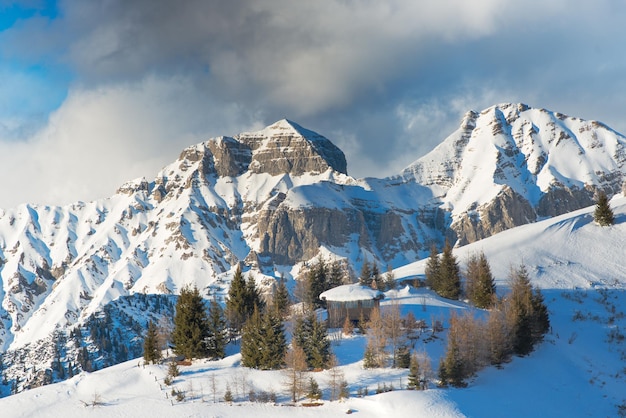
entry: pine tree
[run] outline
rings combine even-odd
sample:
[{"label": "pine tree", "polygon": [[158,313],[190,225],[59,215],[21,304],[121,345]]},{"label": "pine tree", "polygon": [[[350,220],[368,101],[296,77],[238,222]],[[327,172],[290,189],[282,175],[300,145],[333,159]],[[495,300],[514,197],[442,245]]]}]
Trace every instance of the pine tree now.
[{"label": "pine tree", "polygon": [[328,337],[326,328],[323,322],[318,321],[314,313],[310,313],[303,317],[297,317],[293,333],[293,340],[304,350],[308,367],[315,369],[321,369],[327,367],[330,356],[330,341]]},{"label": "pine tree", "polygon": [[157,330],[156,326],[153,321],[149,321],[147,332],[144,341],[144,347],[143,345],[144,352],[143,356],[145,361],[150,363],[155,364],[160,361],[162,357],[161,352],[158,346],[157,335]]},{"label": "pine tree", "polygon": [[483,252],[478,256],[472,255],[467,263],[466,280],[466,294],[468,298],[476,307],[484,309],[492,307],[495,299],[495,284],[489,264]]},{"label": "pine tree", "polygon": [[281,276],[275,289],[272,301],[273,307],[275,311],[281,318],[285,318],[288,314],[290,302],[289,297],[289,293],[285,281],[284,277]]},{"label": "pine tree", "polygon": [[368,263],[367,258],[363,263],[359,279],[359,283],[364,286],[370,287],[372,283],[372,273],[369,262]]},{"label": "pine tree", "polygon": [[441,357],[439,362],[438,373],[439,384],[437,385],[440,387],[447,387],[448,385],[448,376],[446,368],[446,363],[443,357]]},{"label": "pine tree", "polygon": [[189,359],[194,358],[201,358],[206,356],[207,352],[205,341],[209,335],[209,331],[207,315],[205,304],[196,287],[193,288],[185,287],[178,298],[176,306],[176,312],[174,320],[174,329],[172,337],[175,353],[182,355]]},{"label": "pine tree", "polygon": [[444,359],[445,369],[445,381],[454,387],[464,387],[468,385],[464,381],[467,376],[465,372],[462,357],[456,337],[454,334],[448,334],[448,343]]},{"label": "pine tree", "polygon": [[282,368],[287,345],[284,328],[281,320],[278,316],[271,312],[267,312],[263,317],[262,326],[262,339],[260,349],[262,350],[261,363],[261,369],[266,370],[274,370]]},{"label": "pine tree", "polygon": [[541,292],[538,288],[535,288],[533,292],[531,303],[532,309],[532,325],[531,332],[534,344],[542,340],[544,335],[550,330],[550,321],[547,306],[545,305],[543,296]]},{"label": "pine tree", "polygon": [[508,298],[508,303],[510,316],[509,320],[511,324],[512,344],[513,352],[518,355],[523,356],[531,352],[533,347],[533,332],[532,317],[533,313],[532,300],[532,288],[526,267],[522,265],[517,270],[512,273],[511,292]]},{"label": "pine tree", "polygon": [[261,367],[263,359],[262,357],[263,349],[262,320],[259,310],[256,308],[243,326],[241,332],[241,345],[240,349],[243,366],[257,369]]},{"label": "pine tree", "polygon": [[313,401],[321,399],[322,395],[322,392],[316,380],[312,377],[309,378],[308,389],[307,398],[308,398]]},{"label": "pine tree", "polygon": [[439,283],[440,283],[437,287],[437,293],[443,297],[454,300],[458,300],[460,293],[460,271],[455,257],[452,252],[452,247],[447,239],[442,254],[438,277]]},{"label": "pine tree", "polygon": [[245,304],[246,308],[247,316],[251,315],[251,314],[256,306],[260,311],[264,311],[265,305],[260,292],[256,285],[256,281],[254,277],[249,273],[246,285]]},{"label": "pine tree", "polygon": [[430,255],[427,263],[425,271],[426,281],[426,285],[432,290],[438,293],[439,292],[440,278],[439,280],[440,272],[440,265],[441,265],[436,246],[433,244],[431,247]]},{"label": "pine tree", "polygon": [[226,315],[230,328],[237,333],[241,331],[243,325],[251,314],[248,310],[248,306],[246,305],[247,293],[246,283],[241,270],[241,266],[238,266],[230,285],[226,302]]},{"label": "pine tree", "polygon": [[242,364],[247,367],[264,370],[277,369],[282,367],[286,348],[286,340],[281,319],[271,312],[261,314],[257,307],[242,329],[241,348]]},{"label": "pine tree", "polygon": [[611,208],[607,196],[603,191],[599,192],[595,210],[594,213],[594,218],[595,222],[602,226],[609,226],[614,224],[614,214]]},{"label": "pine tree", "polygon": [[323,369],[327,368],[331,354],[330,347],[330,340],[328,337],[326,326],[323,322],[317,320],[316,316],[312,314],[311,339],[309,343],[309,351],[307,354],[309,366],[314,369]]},{"label": "pine tree", "polygon": [[306,301],[313,310],[325,306],[323,301],[319,299],[319,295],[327,289],[327,267],[325,259],[320,256],[315,264],[313,264],[306,277]]},{"label": "pine tree", "polygon": [[221,359],[225,357],[225,350],[227,342],[226,331],[226,323],[223,311],[221,307],[214,297],[210,302],[208,314],[208,336],[206,340],[207,356],[214,359]]},{"label": "pine tree", "polygon": [[420,365],[417,357],[414,353],[410,358],[409,371],[408,379],[407,388],[411,390],[417,390],[421,389]]},{"label": "pine tree", "polygon": [[329,264],[327,276],[327,281],[325,290],[331,289],[338,286],[342,285],[344,283],[344,279],[346,274],[341,262],[340,260],[335,260]]}]

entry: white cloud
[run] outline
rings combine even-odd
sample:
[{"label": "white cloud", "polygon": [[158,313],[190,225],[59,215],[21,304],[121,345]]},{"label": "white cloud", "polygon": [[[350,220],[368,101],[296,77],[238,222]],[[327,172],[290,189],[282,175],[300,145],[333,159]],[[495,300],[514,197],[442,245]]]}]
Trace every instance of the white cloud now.
[{"label": "white cloud", "polygon": [[5,182],[0,199],[0,207],[11,207],[21,203],[65,204],[74,201],[109,197],[123,182],[143,176],[151,180],[163,166],[173,161],[184,147],[220,134],[235,134],[245,128],[259,127],[235,105],[213,103],[197,92],[190,80],[180,78],[160,79],[152,77],[140,83],[99,88],[94,90],[74,90],[62,107],[51,116],[47,126],[27,141],[19,142],[0,142],[0,164],[12,180]]}]

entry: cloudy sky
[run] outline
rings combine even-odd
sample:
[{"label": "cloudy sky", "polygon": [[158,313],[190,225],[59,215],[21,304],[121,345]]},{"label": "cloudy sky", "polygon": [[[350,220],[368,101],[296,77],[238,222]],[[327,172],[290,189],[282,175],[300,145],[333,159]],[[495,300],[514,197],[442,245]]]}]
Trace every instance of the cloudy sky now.
[{"label": "cloudy sky", "polygon": [[0,207],[8,208],[23,203],[61,204],[110,196],[124,181],[144,176],[151,180],[161,167],[175,160],[182,148],[214,136],[235,134],[260,128],[285,117],[328,137],[346,153],[349,173],[357,177],[391,175],[419,158],[452,132],[468,109],[480,110],[501,102],[521,102],[583,118],[601,120],[620,132],[626,132],[626,2],[619,0],[528,0],[521,2],[501,0],[326,0],[304,1],[282,0],[23,0],[19,2],[0,0]]}]

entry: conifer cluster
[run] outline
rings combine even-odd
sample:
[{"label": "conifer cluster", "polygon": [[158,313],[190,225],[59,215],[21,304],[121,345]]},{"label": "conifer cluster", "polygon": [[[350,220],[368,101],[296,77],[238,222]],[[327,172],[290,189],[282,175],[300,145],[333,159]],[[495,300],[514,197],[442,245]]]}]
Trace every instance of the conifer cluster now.
[{"label": "conifer cluster", "polygon": [[448,240],[446,240],[443,252],[441,256],[438,255],[435,245],[432,247],[429,259],[427,263],[425,274],[426,274],[426,283],[430,288],[441,296],[450,299],[457,300],[461,292],[461,287],[460,272],[456,258],[452,252],[452,248]]}]

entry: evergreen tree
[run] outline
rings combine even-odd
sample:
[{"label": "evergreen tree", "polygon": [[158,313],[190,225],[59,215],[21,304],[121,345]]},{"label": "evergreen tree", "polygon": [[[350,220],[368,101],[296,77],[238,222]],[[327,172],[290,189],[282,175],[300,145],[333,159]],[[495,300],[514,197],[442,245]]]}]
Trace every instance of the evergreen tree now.
[{"label": "evergreen tree", "polygon": [[452,247],[447,239],[442,254],[438,277],[439,283],[440,283],[437,287],[437,293],[443,297],[455,300],[459,299],[461,286],[460,283],[460,271],[455,257],[452,252]]},{"label": "evergreen tree", "polygon": [[543,297],[538,289],[533,290],[526,268],[522,265],[519,269],[513,272],[511,287],[511,292],[507,301],[512,338],[512,347],[514,353],[522,356],[526,355],[532,351],[534,344],[542,339],[544,334],[549,330],[550,324],[547,308],[543,301]]},{"label": "evergreen tree", "polygon": [[282,367],[286,348],[286,340],[282,323],[279,317],[271,312],[261,314],[257,307],[242,329],[241,348],[242,364],[247,367],[264,370],[275,369]]},{"label": "evergreen tree", "polygon": [[293,335],[293,340],[305,351],[307,366],[314,369],[326,368],[330,357],[330,343],[324,323],[318,321],[314,313],[309,313],[308,315],[299,317],[296,320]]},{"label": "evergreen tree", "polygon": [[[156,326],[153,321],[149,321],[147,332],[144,341],[144,347],[143,345],[144,352],[143,356],[145,361],[150,363],[155,364],[160,361],[162,357],[161,352],[158,346],[157,335],[157,330]],[[71,367],[70,370],[71,373]]]},{"label": "evergreen tree", "polygon": [[485,309],[493,306],[495,299],[495,282],[488,262],[483,252],[478,256],[474,255],[470,257],[467,264],[466,279],[466,294],[468,298],[476,307]]},{"label": "evergreen tree", "polygon": [[223,311],[221,307],[214,297],[210,302],[208,314],[208,336],[206,340],[207,356],[214,359],[220,359],[225,357],[225,350],[227,342],[226,331],[226,323]]},{"label": "evergreen tree", "polygon": [[417,357],[414,353],[410,358],[409,371],[408,379],[407,388],[411,390],[417,390],[421,389],[420,365]]},{"label": "evergreen tree", "polygon": [[312,314],[311,318],[312,322],[311,327],[311,339],[308,345],[309,349],[307,355],[309,366],[314,369],[323,369],[327,367],[331,355],[330,346],[330,340],[328,337],[326,326],[323,322],[317,320],[316,316]]},{"label": "evergreen tree", "polygon": [[272,301],[273,307],[275,311],[281,318],[285,318],[288,314],[289,308],[290,303],[289,294],[284,278],[282,277],[278,280],[278,284],[274,292]]},{"label": "evergreen tree", "polygon": [[312,377],[310,377],[309,380],[307,398],[308,398],[313,401],[321,399],[322,395],[322,392],[316,380]]},{"label": "evergreen tree", "polygon": [[445,381],[454,387],[464,387],[468,385],[464,381],[467,376],[465,372],[462,357],[456,337],[454,334],[448,334],[448,343],[444,359],[445,369]]},{"label": "evergreen tree", "polygon": [[327,267],[325,259],[320,256],[315,264],[313,264],[306,277],[306,302],[314,309],[320,308],[325,306],[323,301],[319,299],[319,295],[327,289]]},{"label": "evergreen tree", "polygon": [[438,386],[441,387],[447,387],[448,385],[448,376],[446,368],[446,363],[444,359],[444,357],[441,357],[439,362],[438,373],[439,382]]},{"label": "evergreen tree", "polygon": [[251,313],[248,308],[247,304],[247,290],[246,283],[241,270],[241,266],[238,266],[230,285],[226,302],[226,315],[230,328],[235,332],[239,332]]},{"label": "evergreen tree", "polygon": [[189,359],[194,358],[201,358],[206,356],[207,352],[205,341],[209,334],[208,322],[206,308],[203,300],[196,286],[192,289],[188,287],[183,288],[177,301],[172,338],[175,353],[182,355]]},{"label": "evergreen tree", "polygon": [[283,325],[281,320],[278,316],[271,312],[267,312],[264,316],[262,324],[262,339],[260,348],[262,351],[262,360],[260,368],[264,370],[274,370],[282,368],[284,361],[287,344]]},{"label": "evergreen tree", "polygon": [[367,258],[363,263],[359,279],[359,283],[364,286],[370,287],[372,283],[372,273],[369,262],[368,263]]},{"label": "evergreen tree", "polygon": [[260,311],[264,311],[265,305],[260,292],[257,287],[255,278],[249,273],[246,285],[245,303],[247,316],[251,315],[256,306]]},{"label": "evergreen tree", "polygon": [[595,222],[602,226],[609,226],[614,224],[614,214],[611,208],[607,196],[603,191],[599,192],[595,210],[594,213],[594,218]]},{"label": "evergreen tree", "polygon": [[263,359],[262,357],[263,351],[262,319],[258,308],[256,308],[243,326],[241,332],[241,346],[240,348],[243,366],[257,369],[261,367]]},{"label": "evergreen tree", "polygon": [[433,244],[431,247],[430,255],[427,263],[425,271],[426,281],[426,285],[432,290],[438,293],[439,292],[440,278],[439,280],[440,272],[440,261],[437,250],[436,246]]},{"label": "evergreen tree", "polygon": [[344,283],[344,279],[346,274],[341,261],[337,260],[333,260],[329,265],[328,271],[327,278],[326,290],[342,285]]},{"label": "evergreen tree", "polygon": [[544,335],[550,330],[550,321],[547,306],[545,305],[543,296],[541,292],[538,288],[534,288],[531,304],[533,313],[532,322],[532,333],[533,343],[536,343],[542,340]]}]

